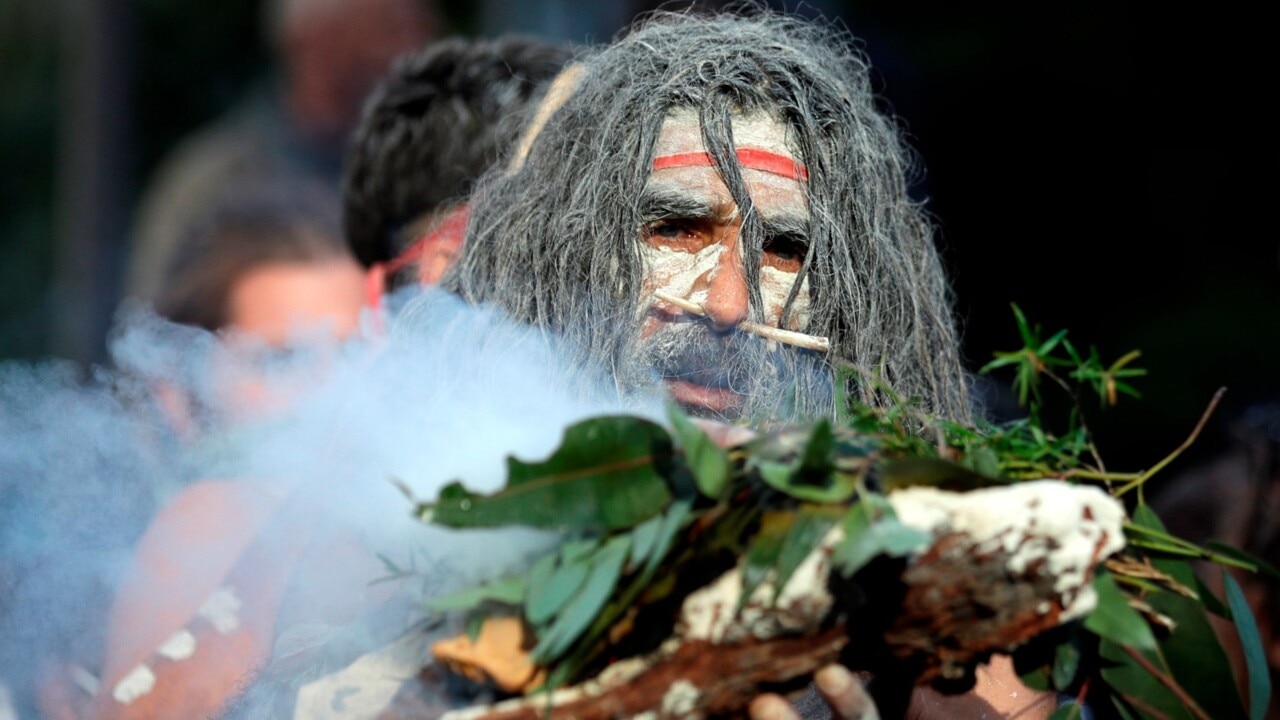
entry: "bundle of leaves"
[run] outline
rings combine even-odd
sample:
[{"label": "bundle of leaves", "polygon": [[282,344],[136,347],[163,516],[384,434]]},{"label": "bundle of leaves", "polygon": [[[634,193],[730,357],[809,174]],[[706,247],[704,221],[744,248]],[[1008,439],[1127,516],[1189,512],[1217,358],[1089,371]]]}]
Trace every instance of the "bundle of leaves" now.
[{"label": "bundle of leaves", "polygon": [[[766,584],[775,599],[808,557],[820,552],[832,569],[829,584],[837,606],[821,623],[805,629],[805,643],[784,637],[753,657],[744,685],[727,683],[724,696],[699,708],[705,714],[739,709],[757,690],[793,687],[818,665],[835,659],[872,673],[877,702],[893,708],[914,685],[930,683],[948,693],[970,687],[974,668],[994,652],[1011,652],[1025,683],[1074,697],[1054,718],[1079,717],[1086,703],[1097,715],[1127,718],[1263,718],[1271,690],[1262,643],[1241,589],[1224,567],[1225,598],[1216,597],[1191,568],[1193,559],[1274,575],[1275,569],[1231,546],[1193,544],[1168,533],[1142,497],[1143,484],[1194,441],[1196,434],[1147,472],[1107,472],[1087,427],[1082,399],[1090,392],[1108,406],[1133,390],[1135,352],[1110,365],[1076,351],[1062,331],[1046,338],[1014,308],[1024,347],[997,356],[982,372],[1012,369],[1026,417],[1013,422],[972,427],[921,416],[906,398],[885,409],[850,402],[838,420],[773,429],[727,449],[714,443],[699,424],[672,408],[669,428],[635,416],[598,417],[568,428],[558,451],[538,462],[509,458],[507,486],[491,495],[475,494],[456,482],[418,510],[424,521],[457,528],[530,526],[563,532],[566,540],[523,573],[432,601],[435,610],[466,613],[472,640],[482,636],[483,623],[502,617],[522,631],[507,645],[528,659],[514,693],[537,693],[581,684],[623,659],[653,657],[672,635],[682,602],[712,580],[738,567],[738,614]],[[903,632],[911,572],[933,540],[925,531],[899,521],[890,498],[902,489],[926,486],[963,493],[1045,479],[1098,489],[1125,502],[1125,547],[1087,570],[1097,601],[1092,610],[1065,622],[998,619],[1018,598],[984,591],[986,607],[962,611],[952,625],[996,617],[975,637],[928,619],[929,639]],[[1240,689],[1210,621],[1210,614],[1232,621],[1245,653],[1248,683]],[[1073,400],[1065,432],[1051,434],[1042,423],[1043,391],[1055,385]],[[948,594],[974,579],[945,578],[950,555],[934,553],[932,594]],[[667,685],[698,668],[667,651]],[[1000,568],[979,583],[1000,586]],[[642,702],[662,700],[662,688]]]}]

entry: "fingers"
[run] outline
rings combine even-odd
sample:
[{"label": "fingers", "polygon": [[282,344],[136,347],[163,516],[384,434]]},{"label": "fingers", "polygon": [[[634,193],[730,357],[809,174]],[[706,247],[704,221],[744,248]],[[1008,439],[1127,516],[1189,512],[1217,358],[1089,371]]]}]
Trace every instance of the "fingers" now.
[{"label": "fingers", "polygon": [[785,699],[775,694],[762,694],[753,699],[748,708],[748,716],[750,720],[802,720],[799,715]]},{"label": "fingers", "polygon": [[[828,665],[814,675],[814,684],[831,709],[833,720],[880,720],[878,710],[858,678],[842,665]],[[748,708],[749,720],[801,720],[801,716],[793,705],[777,694],[763,694],[753,699]]]},{"label": "fingers", "polygon": [[814,682],[831,707],[835,718],[839,720],[879,720],[878,710],[858,678],[843,666],[833,664],[825,667],[817,672],[814,677]]}]

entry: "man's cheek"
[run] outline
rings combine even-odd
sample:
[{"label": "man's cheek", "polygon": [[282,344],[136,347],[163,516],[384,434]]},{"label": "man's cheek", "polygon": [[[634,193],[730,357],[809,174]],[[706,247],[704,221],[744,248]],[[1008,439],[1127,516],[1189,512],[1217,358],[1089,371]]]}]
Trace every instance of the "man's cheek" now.
[{"label": "man's cheek", "polygon": [[[780,318],[788,296],[799,274],[767,266],[763,266],[760,272],[760,286],[762,302],[767,311],[766,319],[769,324],[776,324]],[[809,317],[809,285],[806,277],[793,303],[788,320],[788,329],[801,330],[807,325]]]},{"label": "man's cheek", "polygon": [[723,245],[715,244],[696,253],[692,253],[660,247],[644,246],[642,252],[645,269],[645,280],[644,285],[646,296],[651,296],[653,292],[659,290],[701,305],[706,302],[706,288],[699,288],[699,279],[714,272],[725,249]]}]

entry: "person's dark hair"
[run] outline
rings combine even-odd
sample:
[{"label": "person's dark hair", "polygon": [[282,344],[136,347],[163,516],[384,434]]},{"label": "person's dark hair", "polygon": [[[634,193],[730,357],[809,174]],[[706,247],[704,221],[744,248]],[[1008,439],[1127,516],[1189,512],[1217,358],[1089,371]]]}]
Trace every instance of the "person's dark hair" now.
[{"label": "person's dark hair", "polygon": [[218,331],[228,323],[229,293],[236,280],[257,267],[273,263],[320,262],[351,257],[342,237],[339,203],[335,193],[313,183],[286,178],[248,183],[225,195],[174,247],[155,302],[156,313],[172,321]]},{"label": "person's dark hair", "polygon": [[[474,193],[471,220],[462,257],[442,283],[472,302],[498,304],[518,319],[560,332],[584,350],[584,368],[634,378],[638,359],[655,366],[654,352],[639,336],[643,316],[653,299],[641,296],[645,271],[638,232],[645,220],[641,199],[653,166],[654,148],[665,119],[674,109],[691,108],[699,115],[703,139],[719,173],[743,213],[742,241],[753,321],[764,317],[758,279],[764,232],[747,193],[731,135],[733,117],[762,112],[782,123],[807,170],[808,248],[800,278],[808,281],[809,319],[804,332],[829,337],[832,349],[824,358],[805,352],[766,353],[772,366],[743,367],[725,374],[743,387],[748,413],[776,417],[833,413],[830,366],[850,365],[863,376],[850,387],[863,400],[882,405],[896,401],[870,378],[879,378],[904,399],[919,398],[925,410],[964,421],[972,413],[947,284],[925,210],[907,194],[914,158],[891,118],[878,109],[866,61],[850,36],[826,26],[756,9],[705,17],[692,14],[658,13],[639,23],[625,37],[583,59],[579,84],[534,140],[521,170],[510,175],[492,174]],[[825,382],[801,366],[806,362],[828,365]],[[768,391],[757,384],[771,372],[777,379]],[[783,318],[803,284],[798,279]]]},{"label": "person's dark hair", "polygon": [[545,85],[572,58],[573,46],[558,41],[514,35],[490,39],[446,38],[395,61],[392,72],[367,99],[346,156],[343,185],[344,223],[349,244],[357,258],[367,266],[393,258],[414,238],[401,237],[403,228],[468,196],[477,177],[505,157],[513,146],[527,107]]}]

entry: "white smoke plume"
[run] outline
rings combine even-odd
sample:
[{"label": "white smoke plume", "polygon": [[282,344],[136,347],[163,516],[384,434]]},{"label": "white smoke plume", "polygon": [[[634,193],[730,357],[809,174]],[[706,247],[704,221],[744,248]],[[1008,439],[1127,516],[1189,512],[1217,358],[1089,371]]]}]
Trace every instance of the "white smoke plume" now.
[{"label": "white smoke plume", "polygon": [[[279,359],[270,377],[289,398],[286,411],[227,424],[215,372],[222,341],[213,334],[167,323],[142,308],[123,311],[111,345],[112,367],[95,369],[87,380],[65,363],[0,364],[0,677],[18,711],[30,711],[45,660],[55,660],[95,671],[102,652],[102,626],[109,600],[140,534],[157,509],[191,483],[214,478],[261,485],[265,496],[304,497],[310,532],[360,538],[362,547],[421,574],[399,582],[422,593],[443,590],[515,567],[553,540],[549,535],[447,531],[417,522],[399,481],[419,500],[433,499],[444,484],[459,478],[472,490],[492,491],[504,482],[506,455],[532,460],[546,457],[558,444],[565,426],[587,417],[622,412],[660,419],[662,406],[658,395],[622,398],[612,382],[572,376],[554,340],[533,329],[513,325],[494,311],[469,306],[439,290],[394,299],[401,306],[384,334],[375,332],[316,357]],[[182,437],[156,401],[162,386],[185,400],[196,439]],[[341,562],[334,562],[325,582],[365,588],[371,581],[366,564],[347,578]],[[366,629],[360,647],[405,629],[412,617],[392,616],[390,627]],[[94,678],[83,676],[83,687],[91,689]]]}]

